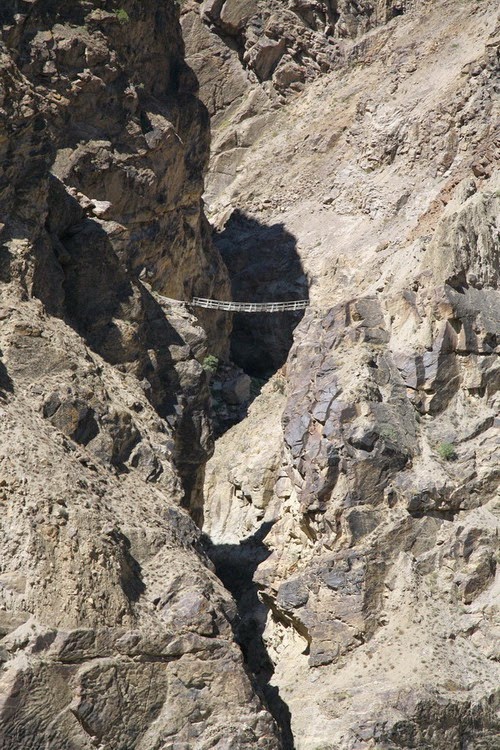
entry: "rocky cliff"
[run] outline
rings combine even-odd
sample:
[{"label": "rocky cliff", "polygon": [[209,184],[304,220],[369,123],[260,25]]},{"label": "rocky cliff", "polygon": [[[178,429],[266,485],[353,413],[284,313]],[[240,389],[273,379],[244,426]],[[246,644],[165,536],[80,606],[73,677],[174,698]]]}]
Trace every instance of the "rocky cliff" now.
[{"label": "rocky cliff", "polygon": [[262,138],[268,138],[274,120],[273,113],[298,93],[303,92],[310,82],[319,79],[327,72],[344,67],[349,42],[363,37],[368,31],[382,25],[419,3],[402,0],[386,0],[374,2],[361,2],[322,0],[186,0],[181,4],[183,29],[188,60],[200,83],[200,95],[212,117],[214,136],[211,167],[207,182],[207,196],[210,203],[232,181],[248,148]]},{"label": "rocky cliff", "polygon": [[1,218],[0,277],[0,634],[0,745],[7,750],[78,749],[279,747],[277,730],[263,707],[233,637],[234,604],[214,574],[200,543],[201,489],[204,464],[212,449],[206,375],[199,362],[209,350],[224,355],[228,345],[226,319],[213,317],[203,330],[195,318],[168,303],[164,295],[184,299],[196,294],[221,296],[228,292],[227,274],[211,241],[200,198],[209,145],[208,115],[193,92],[194,80],[185,64],[175,2],[82,3],[37,1],[3,3],[0,81]]},{"label": "rocky cliff", "polygon": [[[224,152],[212,158],[216,191],[210,208],[221,229],[219,243],[224,255],[243,205],[254,242],[244,235],[244,252],[252,259],[265,232],[279,224],[286,242],[275,241],[266,261],[276,270],[290,247],[307,280],[312,305],[296,328],[285,366],[265,386],[244,420],[220,439],[207,471],[205,528],[215,542],[211,554],[221,575],[238,598],[241,617],[239,635],[277,717],[292,728],[284,745],[298,750],[494,748],[500,743],[498,672],[499,364],[500,298],[498,288],[500,254],[498,154],[498,10],[487,3],[468,5],[444,2],[404,8],[403,15],[384,24],[364,23],[362,7],[352,36],[332,34],[340,56],[326,74],[308,84],[307,64],[303,64],[304,93],[287,92],[283,103],[267,112],[264,126],[258,125],[261,114],[215,127],[228,135]],[[243,143],[241,132],[252,123],[257,137]],[[239,257],[236,241],[231,241],[229,260]],[[233,571],[252,569],[247,581]],[[228,265],[237,283],[244,274]],[[226,164],[222,178],[217,174],[222,157]],[[298,291],[289,278],[290,298]],[[288,713],[274,700],[277,692]],[[259,328],[254,340],[264,342]]]},{"label": "rocky cliff", "polygon": [[[459,750],[496,750],[499,745],[499,468],[500,204],[498,118],[499,29],[496,4],[488,0],[417,2],[154,0],[97,1],[7,0],[0,9],[0,435],[0,745],[7,750]],[[209,310],[196,316],[169,301],[197,296],[228,298],[248,300],[310,298],[306,314],[234,318]]]}]

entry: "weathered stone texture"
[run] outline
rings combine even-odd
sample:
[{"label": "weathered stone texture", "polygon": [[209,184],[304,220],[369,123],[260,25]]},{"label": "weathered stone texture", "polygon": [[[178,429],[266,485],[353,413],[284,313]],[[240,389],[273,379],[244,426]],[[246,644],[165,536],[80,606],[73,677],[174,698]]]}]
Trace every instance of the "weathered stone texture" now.
[{"label": "weathered stone texture", "polygon": [[[248,221],[263,232],[278,223],[293,243],[308,282],[311,305],[295,329],[287,361],[252,404],[248,418],[220,438],[207,468],[205,528],[212,536],[218,566],[226,548],[236,560],[239,539],[242,559],[253,558],[254,576],[240,595],[241,635],[249,650],[263,642],[271,665],[256,666],[257,676],[286,702],[296,750],[496,749],[500,739],[498,650],[499,390],[499,203],[497,78],[499,69],[497,8],[475,5],[475,16],[452,3],[417,6],[402,18],[361,35],[348,47],[349,67],[326,74],[271,117],[266,136],[250,145],[212,204],[224,243],[243,204]],[[273,271],[277,270],[289,243],[276,244]],[[225,252],[237,260],[235,242]]]},{"label": "weathered stone texture", "polygon": [[213,202],[218,192],[232,182],[238,173],[238,168],[249,146],[261,139],[265,139],[273,125],[272,113],[290,98],[303,91],[306,85],[330,71],[341,69],[351,51],[352,41],[369,31],[418,6],[419,2],[394,1],[360,2],[302,1],[269,0],[258,2],[186,0],[182,5],[182,22],[188,60],[199,81],[201,97],[213,118],[214,138],[211,167],[207,184],[208,202]]},{"label": "weathered stone texture", "polygon": [[127,2],[117,11],[110,4],[36,1],[3,3],[0,81],[0,505],[0,745],[7,750],[50,750],[186,748],[279,748],[278,732],[254,689],[231,631],[236,608],[203,554],[199,530],[182,505],[200,522],[203,466],[212,450],[207,377],[198,361],[210,350],[223,355],[228,347],[225,319],[215,317],[205,332],[191,314],[170,306],[164,296],[223,295],[228,291],[226,273],[210,239],[200,200],[209,142],[207,113],[193,93],[191,75],[185,65],[175,2]]}]

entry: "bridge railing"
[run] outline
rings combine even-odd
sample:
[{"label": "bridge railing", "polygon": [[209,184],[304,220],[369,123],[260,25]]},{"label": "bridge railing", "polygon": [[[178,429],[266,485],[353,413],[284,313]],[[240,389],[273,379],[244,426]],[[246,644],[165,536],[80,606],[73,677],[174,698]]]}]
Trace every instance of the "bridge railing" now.
[{"label": "bridge railing", "polygon": [[190,305],[201,308],[224,310],[230,312],[247,312],[251,313],[266,312],[274,312],[295,311],[305,309],[309,304],[309,300],[298,300],[278,302],[250,303],[218,300],[194,297]]}]

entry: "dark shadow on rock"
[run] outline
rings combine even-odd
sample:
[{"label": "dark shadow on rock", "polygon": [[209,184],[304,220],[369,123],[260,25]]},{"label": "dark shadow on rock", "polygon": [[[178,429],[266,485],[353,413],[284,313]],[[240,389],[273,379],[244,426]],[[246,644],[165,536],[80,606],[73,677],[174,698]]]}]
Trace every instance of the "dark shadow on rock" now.
[{"label": "dark shadow on rock", "polygon": [[[138,279],[126,269],[125,264],[111,244],[109,236],[97,220],[84,219],[63,229],[62,233],[51,232],[52,252],[60,270],[58,288],[54,288],[54,274],[45,273],[46,264],[54,262],[46,254],[35,277],[36,294],[54,315],[58,315],[76,330],[90,348],[119,370],[133,373],[140,382],[146,396],[161,417],[167,420],[175,430],[174,460],[184,483],[186,509],[192,510],[190,499],[199,471],[210,455],[212,446],[209,439],[201,441],[201,424],[208,400],[208,386],[203,372],[185,397],[170,348],[183,349],[187,343],[166,317],[165,312],[154,297]],[[61,228],[61,222],[55,217],[51,228]],[[54,298],[61,300],[55,308]]]},{"label": "dark shadow on rock", "polygon": [[12,255],[9,250],[5,247],[0,246],[0,282],[6,283],[10,282],[11,278],[11,271]]},{"label": "dark shadow on rock", "polygon": [[215,567],[217,575],[236,600],[238,611],[238,619],[233,625],[235,637],[241,648],[247,668],[254,677],[267,706],[280,729],[283,750],[294,750],[294,743],[291,728],[291,715],[287,705],[280,696],[278,688],[270,684],[274,669],[262,637],[269,608],[259,599],[257,586],[253,580],[254,573],[261,562],[268,558],[271,553],[264,541],[272,526],[273,522],[264,522],[255,533],[238,544],[213,544],[207,537],[207,552]]},{"label": "dark shadow on rock", "polygon": [[[144,382],[144,389],[149,399],[163,416],[173,414],[174,397],[179,385],[169,348],[172,344],[182,346],[185,342],[167,319],[161,307],[143,285],[127,272],[111,244],[108,235],[97,221],[88,219],[70,227],[53,247],[62,270],[62,308],[59,312],[82,337],[87,345],[112,365],[127,368],[133,365],[135,375]],[[43,289],[37,286],[37,295],[48,305],[51,300],[45,300]],[[152,362],[148,354],[151,350],[155,351],[155,363]]]},{"label": "dark shadow on rock", "polygon": [[141,567],[137,560],[130,554],[131,541],[121,532],[115,531],[122,550],[123,557],[121,561],[120,574],[120,583],[123,591],[129,600],[134,602],[138,601],[141,595],[145,593],[146,587],[143,581]]},{"label": "dark shadow on rock", "polygon": [[[13,382],[8,373],[6,368],[4,364],[0,361],[0,395],[4,395],[6,393],[12,393],[14,389]],[[0,351],[0,357],[1,355],[1,349]]]},{"label": "dark shadow on rock", "polygon": [[[215,235],[214,239],[228,270],[231,282],[233,300],[251,302],[285,301],[308,299],[308,285],[297,250],[296,238],[280,223],[266,225],[236,209],[228,220],[223,231]],[[277,313],[242,313],[234,315],[231,343],[231,354],[233,361],[253,377],[268,378],[285,363],[293,340],[293,331],[302,318],[305,311]]]}]

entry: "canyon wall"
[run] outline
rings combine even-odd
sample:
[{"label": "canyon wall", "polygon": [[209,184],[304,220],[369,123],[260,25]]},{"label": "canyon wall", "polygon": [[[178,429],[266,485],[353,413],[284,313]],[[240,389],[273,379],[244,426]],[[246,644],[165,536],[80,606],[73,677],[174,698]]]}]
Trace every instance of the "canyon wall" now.
[{"label": "canyon wall", "polygon": [[[0,744],[7,750],[472,750],[497,750],[499,743],[499,468],[500,203],[498,122],[499,10],[491,0],[414,2],[175,0],[6,0],[0,9],[0,605]],[[305,315],[234,317],[172,304],[195,296],[257,300],[308,298]]]},{"label": "canyon wall", "polygon": [[325,0],[248,0],[185,0],[181,5],[183,31],[187,58],[200,83],[200,95],[212,118],[213,141],[212,162],[207,181],[207,199],[210,205],[236,175],[247,150],[260,140],[268,137],[273,128],[273,112],[326,73],[343,67],[346,62],[346,42],[363,37],[366,33],[419,5],[420,0],[379,0],[375,3]]},{"label": "canyon wall", "polygon": [[210,238],[201,198],[209,145],[208,115],[194,93],[195,80],[184,62],[177,7],[173,1],[125,2],[120,9],[106,2],[19,2],[3,2],[0,83],[0,242],[0,634],[0,744],[4,750],[173,748],[279,748],[278,733],[245,669],[231,629],[236,607],[214,574],[202,548],[200,536],[202,468],[213,448],[208,415],[209,394],[206,374],[199,363],[208,351],[226,355],[227,319],[214,316],[204,327],[184,309],[171,306],[166,297],[189,299],[192,294],[221,296],[228,293],[227,274]]},{"label": "canyon wall", "polygon": [[[242,206],[255,231],[254,244],[245,236],[245,254],[252,259],[266,230],[279,225],[307,280],[311,306],[293,332],[294,342],[286,361],[251,405],[247,418],[220,438],[207,470],[205,527],[213,542],[212,556],[221,576],[238,599],[241,618],[239,636],[274,711],[291,728],[284,746],[298,750],[497,748],[500,740],[498,646],[499,425],[500,235],[498,108],[499,36],[498,9],[487,3],[459,4],[446,2],[417,5],[383,25],[359,28],[350,38],[332,35],[342,60],[270,112],[257,138],[225,153],[225,176],[210,204],[223,254]],[[278,275],[283,252],[278,238],[266,261]],[[242,587],[229,562],[253,571]],[[276,693],[289,709],[286,716],[274,700]],[[257,327],[253,335],[259,343],[266,331]],[[238,258],[236,239],[230,247],[231,258]],[[289,299],[299,296],[291,279]],[[238,138],[238,124],[225,125]]]}]

